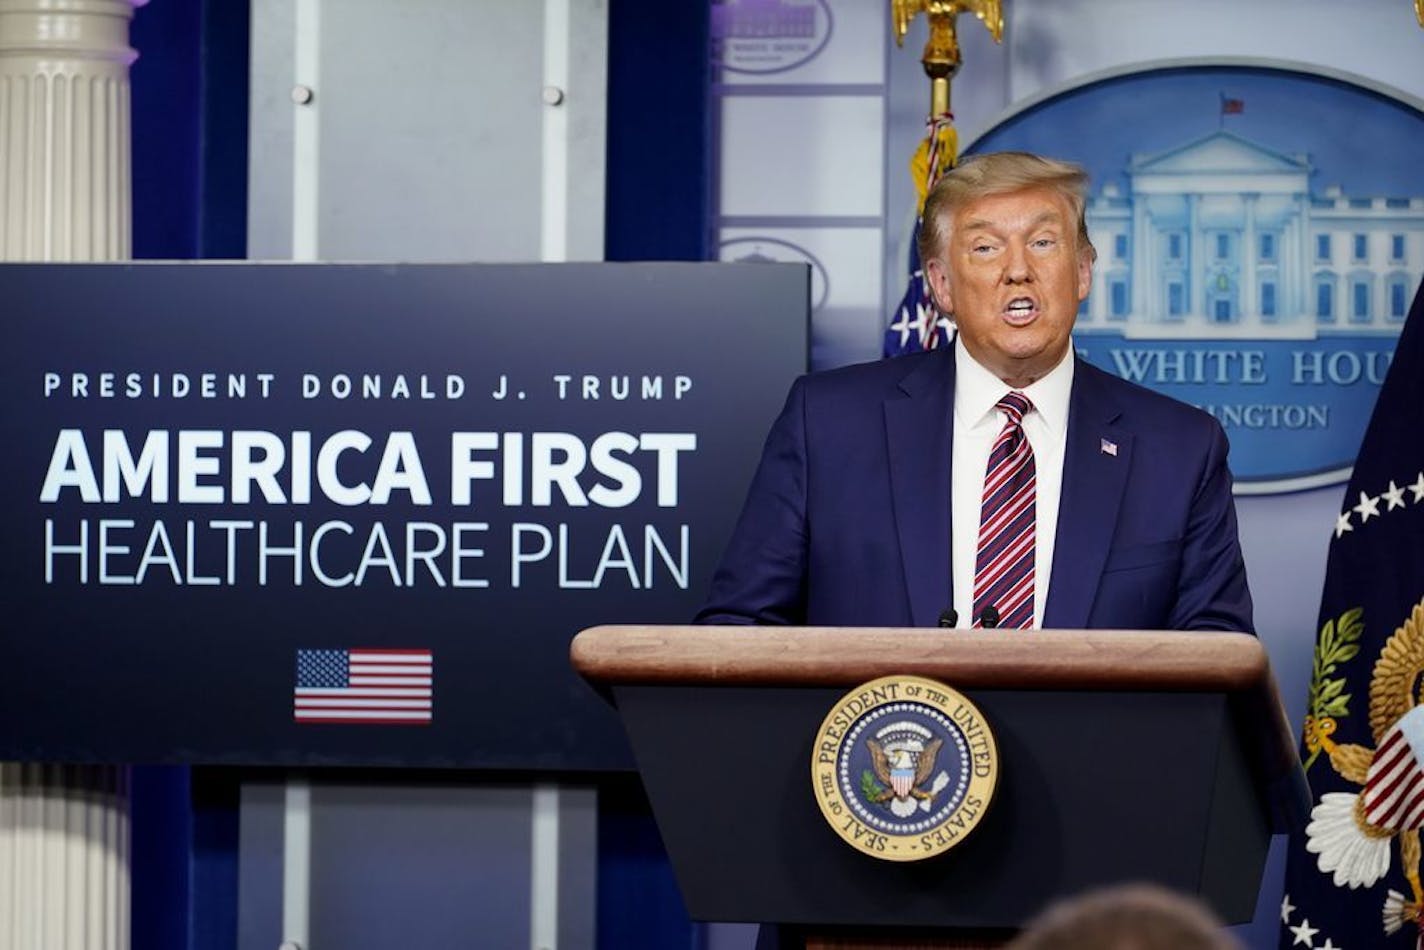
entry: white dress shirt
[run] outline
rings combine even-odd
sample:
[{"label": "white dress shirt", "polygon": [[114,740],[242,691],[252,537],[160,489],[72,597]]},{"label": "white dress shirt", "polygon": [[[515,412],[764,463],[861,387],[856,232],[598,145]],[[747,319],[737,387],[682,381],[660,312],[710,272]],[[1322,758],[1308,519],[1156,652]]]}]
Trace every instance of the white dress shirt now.
[{"label": "white dress shirt", "polygon": [[[954,343],[956,365],[951,480],[953,605],[958,614],[957,627],[973,627],[973,594],[983,487],[990,452],[1008,417],[995,404],[1012,389],[970,357],[957,335]],[[1033,408],[1021,422],[1034,454],[1036,477],[1034,628],[1041,628],[1049,585],[1062,483],[1062,472],[1074,362],[1071,347],[1057,366],[1036,382],[1020,391],[1033,403]]]}]

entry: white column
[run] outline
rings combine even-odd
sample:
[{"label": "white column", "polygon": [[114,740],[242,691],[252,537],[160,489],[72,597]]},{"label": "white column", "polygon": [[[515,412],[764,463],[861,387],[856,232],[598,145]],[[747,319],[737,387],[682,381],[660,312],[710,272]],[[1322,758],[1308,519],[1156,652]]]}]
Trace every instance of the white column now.
[{"label": "white column", "polygon": [[1296,251],[1296,259],[1300,268],[1296,283],[1301,289],[1301,311],[1307,318],[1309,326],[1314,327],[1319,325],[1315,310],[1315,290],[1313,284],[1314,269],[1312,265],[1315,241],[1311,221],[1311,197],[1308,190],[1300,194],[1297,200],[1297,207],[1299,211],[1298,227],[1299,241]]},{"label": "white column", "polygon": [[1283,323],[1296,322],[1299,317],[1300,292],[1296,285],[1297,280],[1296,271],[1296,232],[1300,225],[1300,214],[1286,214],[1286,223],[1280,231],[1280,248],[1275,258],[1280,262],[1280,278],[1276,282],[1277,311]]},{"label": "white column", "polygon": [[0,0],[0,220],[0,260],[112,260],[130,257],[131,226],[129,66],[137,56],[128,45],[128,29],[134,8],[145,0]]},{"label": "white column", "polygon": [[[1089,306],[1085,321],[1094,326],[1105,326],[1110,309],[1111,284],[1107,268],[1100,263],[1095,265],[1095,272],[1088,301]],[[1108,258],[1104,256],[1099,258],[1099,263]]]},{"label": "white column", "polygon": [[[127,43],[133,10],[145,0],[0,0],[0,261],[126,260],[131,254],[131,208],[129,66],[137,56]],[[0,950],[125,950],[129,945],[129,777],[126,767],[0,764]]]},{"label": "white column", "polygon": [[1249,193],[1243,196],[1245,217],[1241,253],[1242,262],[1240,307],[1242,322],[1255,326],[1261,324],[1257,284],[1257,246],[1256,213],[1259,194]]},{"label": "white column", "polygon": [[1134,280],[1141,282],[1143,299],[1147,302],[1143,320],[1161,322],[1168,318],[1162,280],[1162,268],[1159,262],[1159,235],[1150,208],[1144,207],[1142,231],[1144,238],[1134,260]]},{"label": "white column", "polygon": [[129,945],[129,872],[128,770],[114,767],[0,763],[0,948],[7,950],[125,950]]},{"label": "white column", "polygon": [[1132,304],[1133,322],[1143,324],[1162,319],[1164,315],[1149,296],[1148,289],[1156,284],[1150,261],[1150,242],[1153,238],[1149,224],[1145,196],[1134,195],[1132,202],[1132,234],[1129,252],[1132,287]]},{"label": "white column", "polygon": [[1198,194],[1188,194],[1187,198],[1188,212],[1188,222],[1185,252],[1187,263],[1185,271],[1188,284],[1187,291],[1187,312],[1192,323],[1200,323],[1205,311],[1206,256],[1203,237],[1200,232],[1199,199]]}]

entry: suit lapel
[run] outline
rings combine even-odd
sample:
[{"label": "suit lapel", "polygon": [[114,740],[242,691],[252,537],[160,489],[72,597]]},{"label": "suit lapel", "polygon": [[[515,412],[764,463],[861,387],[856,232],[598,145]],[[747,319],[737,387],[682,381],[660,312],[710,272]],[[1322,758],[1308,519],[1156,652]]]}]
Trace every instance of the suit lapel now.
[{"label": "suit lapel", "polygon": [[1049,594],[1043,625],[1051,629],[1078,629],[1086,626],[1112,539],[1131,461],[1133,435],[1119,424],[1120,410],[1104,384],[1102,372],[1081,361],[1076,364],[1068,421],[1059,512]]},{"label": "suit lapel", "polygon": [[950,466],[953,422],[952,399],[954,388],[954,350],[951,345],[924,359],[899,383],[903,395],[884,402],[888,460],[893,505],[913,625],[934,626],[941,610],[950,604],[952,597],[950,542]]}]

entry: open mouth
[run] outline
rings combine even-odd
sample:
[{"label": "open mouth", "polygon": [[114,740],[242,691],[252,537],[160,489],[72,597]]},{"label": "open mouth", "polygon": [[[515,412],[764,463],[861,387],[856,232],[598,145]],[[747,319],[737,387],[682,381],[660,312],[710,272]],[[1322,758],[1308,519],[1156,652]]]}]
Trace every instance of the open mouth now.
[{"label": "open mouth", "polygon": [[1039,311],[1036,303],[1032,298],[1024,297],[1019,297],[1011,300],[1003,310],[1004,317],[1011,325],[1020,326],[1030,323],[1037,317]]}]

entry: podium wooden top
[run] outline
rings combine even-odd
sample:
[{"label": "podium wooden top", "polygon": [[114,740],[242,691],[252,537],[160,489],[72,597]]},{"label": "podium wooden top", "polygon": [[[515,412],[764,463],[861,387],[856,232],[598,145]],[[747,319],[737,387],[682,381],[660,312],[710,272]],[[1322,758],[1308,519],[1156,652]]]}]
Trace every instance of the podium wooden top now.
[{"label": "podium wooden top", "polygon": [[574,638],[570,655],[577,671],[596,685],[649,684],[851,686],[880,676],[909,673],[941,679],[957,687],[1210,691],[1239,692],[1275,688],[1265,650],[1253,635],[1223,632],[954,630],[913,628],[837,628],[742,626],[626,626],[592,626]]}]

